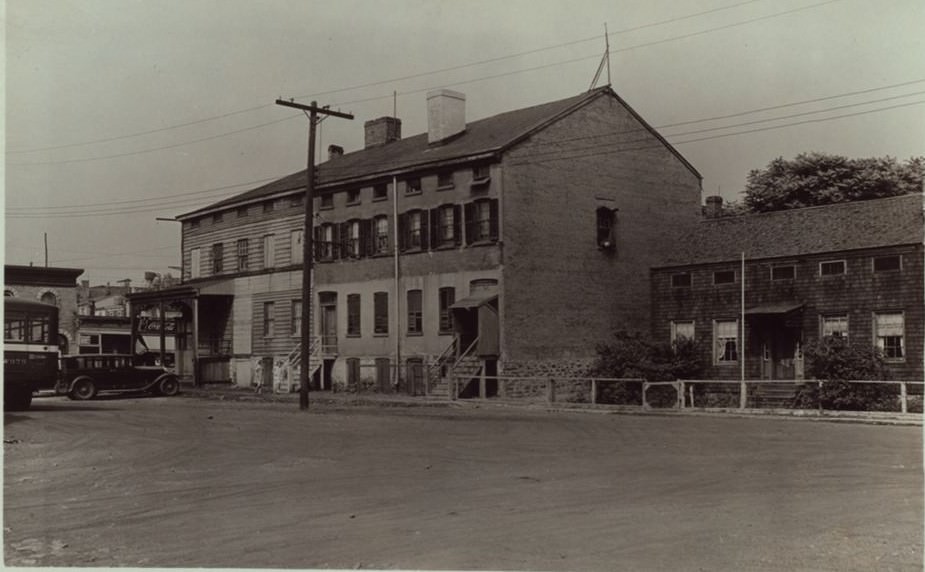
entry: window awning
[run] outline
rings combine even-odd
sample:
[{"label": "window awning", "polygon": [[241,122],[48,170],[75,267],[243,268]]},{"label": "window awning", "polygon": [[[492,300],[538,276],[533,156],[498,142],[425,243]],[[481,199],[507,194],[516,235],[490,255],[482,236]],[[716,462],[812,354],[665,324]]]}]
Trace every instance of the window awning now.
[{"label": "window awning", "polygon": [[784,315],[803,308],[803,304],[794,302],[782,302],[780,303],[760,305],[745,309],[745,316],[751,316]]},{"label": "window awning", "polygon": [[472,295],[457,301],[449,307],[452,309],[469,309],[478,307],[498,299],[498,295],[495,293],[483,293],[480,295]]}]

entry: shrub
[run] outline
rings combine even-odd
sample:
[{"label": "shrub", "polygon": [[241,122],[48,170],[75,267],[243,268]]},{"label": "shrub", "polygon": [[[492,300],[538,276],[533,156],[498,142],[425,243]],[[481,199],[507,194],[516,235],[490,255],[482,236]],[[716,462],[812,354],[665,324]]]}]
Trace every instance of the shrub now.
[{"label": "shrub", "polygon": [[820,406],[825,409],[835,410],[872,411],[894,410],[897,406],[898,387],[886,384],[868,384],[846,383],[853,380],[886,380],[886,370],[882,356],[878,350],[863,344],[851,344],[843,338],[830,337],[807,345],[804,352],[809,377],[824,381],[821,387],[811,383],[800,388],[794,400],[794,408],[809,408]]},{"label": "shrub", "polygon": [[[610,343],[597,345],[598,356],[591,370],[591,376],[618,378],[639,378],[648,381],[674,381],[680,378],[699,377],[705,368],[693,341],[682,338],[673,344],[654,341],[648,336],[638,332],[617,331]],[[599,402],[640,405],[641,401],[642,384],[638,382],[601,383]],[[651,388],[646,397],[654,407],[673,404],[676,398],[675,391]]]}]

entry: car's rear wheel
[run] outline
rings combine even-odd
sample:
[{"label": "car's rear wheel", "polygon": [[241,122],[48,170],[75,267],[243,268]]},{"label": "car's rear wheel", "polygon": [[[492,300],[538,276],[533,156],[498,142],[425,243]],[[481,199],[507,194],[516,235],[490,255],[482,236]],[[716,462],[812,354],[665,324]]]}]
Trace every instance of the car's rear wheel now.
[{"label": "car's rear wheel", "polygon": [[179,382],[177,378],[170,376],[162,379],[158,385],[158,393],[165,396],[176,396],[179,392]]},{"label": "car's rear wheel", "polygon": [[96,388],[92,381],[88,379],[82,379],[75,383],[69,395],[72,399],[79,400],[88,400],[93,398],[96,394]]}]

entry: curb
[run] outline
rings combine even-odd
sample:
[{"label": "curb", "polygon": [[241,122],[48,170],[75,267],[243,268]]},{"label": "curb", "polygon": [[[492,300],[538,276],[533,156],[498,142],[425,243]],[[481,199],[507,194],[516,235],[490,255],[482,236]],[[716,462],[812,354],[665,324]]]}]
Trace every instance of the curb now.
[{"label": "curb", "polygon": [[[821,413],[814,410],[750,409],[712,409],[692,410],[652,409],[644,410],[640,407],[572,404],[558,406],[540,402],[521,402],[506,400],[480,399],[450,400],[443,398],[423,397],[359,396],[347,393],[333,394],[325,392],[312,392],[311,403],[331,408],[375,407],[382,408],[451,408],[456,409],[489,407],[523,409],[553,413],[579,413],[673,417],[752,418],[787,419],[820,422],[851,423],[875,425],[910,426],[923,426],[923,415],[918,413],[903,414],[851,412],[833,412]],[[225,387],[211,388],[201,388],[185,387],[179,396],[184,397],[223,401],[279,403],[297,403],[299,393],[256,393],[252,391]]]}]

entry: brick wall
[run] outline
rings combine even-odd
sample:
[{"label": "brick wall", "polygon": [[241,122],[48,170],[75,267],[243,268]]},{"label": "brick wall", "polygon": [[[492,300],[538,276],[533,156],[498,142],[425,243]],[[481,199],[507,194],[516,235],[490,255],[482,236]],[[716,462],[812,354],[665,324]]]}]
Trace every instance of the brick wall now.
[{"label": "brick wall", "polygon": [[[922,379],[923,341],[925,314],[923,306],[923,280],[922,247],[898,246],[891,248],[800,256],[785,259],[746,261],[746,308],[760,305],[795,302],[803,305],[802,313],[796,313],[794,318],[801,329],[804,344],[820,338],[820,315],[848,314],[849,340],[874,345],[873,314],[879,311],[900,311],[904,312],[906,357],[903,361],[888,364],[894,379]],[[722,379],[738,379],[740,374],[739,364],[712,366],[713,319],[738,319],[741,311],[740,288],[740,262],[733,260],[726,263],[654,269],[652,273],[653,323],[652,331],[657,339],[669,340],[671,320],[695,320],[695,338],[709,367],[706,377]],[[746,378],[760,378],[760,343],[751,319],[746,319]],[[873,256],[902,255],[902,271],[872,272]],[[819,262],[845,259],[847,272],[841,276],[819,276]],[[776,265],[794,265],[796,272],[793,280],[771,280],[771,267]],[[713,285],[713,272],[723,270],[734,270],[736,278],[733,284]],[[671,287],[671,275],[689,271],[692,280],[690,288]]]},{"label": "brick wall", "polygon": [[[501,197],[503,253],[502,310],[502,352],[504,361],[594,356],[596,343],[608,339],[614,329],[647,329],[649,325],[649,268],[655,265],[680,233],[691,228],[699,218],[700,186],[698,177],[652,135],[621,103],[611,97],[601,97],[520,144],[504,157]],[[612,253],[598,249],[596,230],[596,209],[602,206],[619,209],[616,216],[616,250]]]},{"label": "brick wall", "polygon": [[54,293],[59,310],[59,332],[68,339],[68,353],[78,354],[78,324],[77,297],[77,287],[76,282],[73,287],[53,286],[39,286],[10,283],[5,283],[5,289],[13,292],[17,298],[40,302],[43,295],[47,293]]}]

